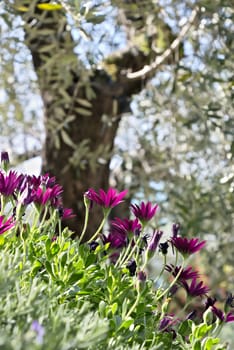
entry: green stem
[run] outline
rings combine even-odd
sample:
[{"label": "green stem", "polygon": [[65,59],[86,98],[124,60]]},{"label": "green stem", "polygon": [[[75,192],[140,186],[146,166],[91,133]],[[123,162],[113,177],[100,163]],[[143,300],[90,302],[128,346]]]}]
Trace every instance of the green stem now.
[{"label": "green stem", "polygon": [[165,254],[163,255],[164,259],[163,266],[158,276],[154,281],[155,286],[160,279],[165,269],[166,264],[167,260],[167,255]]},{"label": "green stem", "polygon": [[1,195],[1,199],[0,206],[1,204],[0,210],[1,208],[1,213],[3,216],[4,212],[4,197],[5,196]]},{"label": "green stem", "polygon": [[115,265],[116,267],[121,266],[127,257],[130,251],[132,246],[133,238],[129,241],[129,242],[127,247],[125,251],[123,253],[118,259]]},{"label": "green stem", "polygon": [[182,273],[184,266],[185,261],[184,256],[182,262],[180,269],[178,273],[174,279],[170,284],[166,290],[155,300],[158,301],[162,298],[162,297],[168,293],[168,292],[177,281],[179,278],[181,273]]},{"label": "green stem", "polygon": [[104,208],[104,216],[102,221],[97,230],[94,234],[88,241],[87,243],[89,243],[96,239],[97,235],[98,236],[102,229],[105,223],[110,211],[109,207],[108,209],[105,210]]},{"label": "green stem", "polygon": [[136,299],[134,303],[130,309],[127,314],[124,318],[124,319],[128,319],[136,307],[139,302],[141,294],[140,293],[139,291]]},{"label": "green stem", "polygon": [[90,203],[91,202],[87,202],[87,198],[86,200],[84,195],[85,214],[85,216],[83,229],[81,234],[79,238],[79,242],[82,242],[83,239],[86,231],[87,229],[88,221],[89,217]]},{"label": "green stem", "polygon": [[[138,245],[142,237],[141,236],[140,234],[138,238],[136,241],[135,245],[128,256],[125,257],[129,259],[127,260],[131,259],[131,258],[135,252],[138,247]],[[124,261],[123,258],[121,262],[122,264],[124,263],[126,259]]]}]

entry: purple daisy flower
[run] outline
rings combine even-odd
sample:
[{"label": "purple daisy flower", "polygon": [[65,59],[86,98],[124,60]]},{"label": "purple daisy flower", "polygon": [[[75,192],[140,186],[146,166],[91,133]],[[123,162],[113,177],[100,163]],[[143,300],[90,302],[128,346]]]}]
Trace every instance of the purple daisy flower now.
[{"label": "purple daisy flower", "polygon": [[114,249],[119,249],[125,247],[127,244],[127,237],[124,233],[111,231],[108,235],[107,237],[103,235],[101,236],[104,244],[109,243],[110,243],[110,248]]},{"label": "purple daisy flower", "polygon": [[5,217],[4,216],[0,216],[0,234],[2,234],[7,231],[13,227],[14,227],[15,223],[13,220],[13,218],[11,217],[4,222]]},{"label": "purple daisy flower", "polygon": [[1,172],[0,173],[0,193],[3,195],[8,196],[12,195],[17,188],[20,180],[20,176],[14,171],[10,170],[8,174],[7,175]]},{"label": "purple daisy flower", "polygon": [[180,271],[179,280],[179,281],[184,280],[188,280],[192,279],[196,278],[195,279],[199,277],[199,275],[198,271],[193,271],[192,267],[190,266],[189,266],[185,268],[180,272],[181,268],[181,266],[175,266],[172,264],[165,266],[165,270],[169,272],[175,277],[177,276]]},{"label": "purple daisy flower", "polygon": [[124,197],[127,193],[129,191],[125,190],[123,191],[118,193],[115,189],[111,188],[110,187],[106,193],[103,189],[98,190],[100,191],[98,192],[97,193],[94,189],[90,188],[85,194],[86,197],[92,202],[94,202],[104,208],[112,208],[116,206],[120,203],[121,203]]},{"label": "purple daisy flower", "polygon": [[194,238],[190,239],[181,237],[172,237],[171,240],[170,240],[174,248],[175,247],[183,256],[187,256],[197,252],[198,251],[203,248],[206,242],[207,241],[201,241],[200,243],[198,238]]},{"label": "purple daisy flower", "polygon": [[66,219],[70,219],[76,217],[76,215],[74,214],[72,209],[68,208],[63,208],[63,206],[59,206],[58,209],[59,216],[62,220]]},{"label": "purple daisy flower", "polygon": [[179,319],[174,319],[174,315],[173,314],[171,315],[165,315],[160,321],[159,326],[159,330],[163,332],[171,332],[173,336],[173,339],[177,338],[176,337],[176,333],[172,326],[179,322]]},{"label": "purple daisy flower", "polygon": [[203,284],[203,281],[197,282],[197,278],[195,276],[195,279],[194,277],[189,285],[186,280],[181,281],[181,284],[184,288],[189,296],[192,297],[202,296],[207,294],[209,290],[209,288]]},{"label": "purple daisy flower", "polygon": [[34,203],[37,203],[41,205],[46,205],[50,200],[50,202],[52,205],[52,206],[56,207],[58,203],[58,198],[61,194],[63,190],[61,186],[57,184],[58,185],[54,185],[52,188],[48,188],[45,190],[42,189],[44,188],[39,187],[35,190],[34,190],[32,194]]},{"label": "purple daisy flower", "polygon": [[121,219],[119,218],[115,218],[115,219],[111,221],[111,232],[117,232],[127,235],[125,236],[132,235],[139,235],[139,233],[141,228],[141,224],[139,223],[138,219],[133,220],[129,220],[128,218]]},{"label": "purple daisy flower", "polygon": [[234,322],[234,314],[231,312],[229,312],[226,314],[221,310],[217,308],[214,306],[212,306],[211,309],[214,315],[222,322],[228,323],[229,322]]},{"label": "purple daisy flower", "polygon": [[151,202],[146,202],[148,203],[141,202],[141,204],[139,205],[135,204],[134,206],[132,203],[131,207],[132,211],[136,218],[137,218],[142,222],[147,222],[151,220],[155,214],[158,208],[158,205],[153,206]]}]

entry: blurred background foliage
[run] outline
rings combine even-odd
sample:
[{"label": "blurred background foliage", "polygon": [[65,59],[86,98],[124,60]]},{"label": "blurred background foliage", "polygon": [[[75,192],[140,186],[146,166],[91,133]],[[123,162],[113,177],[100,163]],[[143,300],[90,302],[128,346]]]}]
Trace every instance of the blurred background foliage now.
[{"label": "blurred background foliage", "polygon": [[[182,235],[194,235],[207,239],[207,249],[204,255],[205,272],[210,278],[211,287],[226,290],[234,290],[234,241],[233,237],[234,205],[234,167],[233,163],[234,153],[233,80],[234,63],[233,38],[233,8],[230,1],[223,0],[207,1],[150,0],[146,1],[129,0],[107,1],[48,1],[38,1],[45,11],[56,11],[55,4],[66,13],[68,25],[67,29],[72,36],[76,55],[80,62],[79,73],[85,82],[91,73],[103,66],[114,81],[116,73],[119,69],[110,57],[118,50],[123,51],[127,44],[134,50],[140,50],[150,60],[154,60],[163,53],[180,34],[181,29],[188,19],[192,9],[197,7],[199,14],[176,50],[146,79],[142,74],[142,88],[122,110],[120,123],[112,152],[110,184],[119,188],[128,188],[133,199],[147,199],[160,203],[161,210],[159,224],[163,225],[173,221],[180,222]],[[8,0],[0,4],[0,21],[1,39],[0,62],[0,98],[1,148],[9,151],[15,163],[40,155],[42,151],[44,140],[43,106],[30,52],[24,35],[22,14],[29,11],[30,4],[26,1],[14,1]],[[85,142],[79,145],[77,167],[81,162],[81,155],[89,151]],[[89,101],[83,100],[80,112],[89,116]],[[62,136],[69,145],[69,130],[61,123]],[[61,64],[70,64],[74,57],[64,54]],[[109,151],[101,144],[98,157]],[[53,61],[48,61],[48,67],[53,67]],[[104,114],[103,121],[109,122]],[[92,155],[88,158],[93,161]]]}]

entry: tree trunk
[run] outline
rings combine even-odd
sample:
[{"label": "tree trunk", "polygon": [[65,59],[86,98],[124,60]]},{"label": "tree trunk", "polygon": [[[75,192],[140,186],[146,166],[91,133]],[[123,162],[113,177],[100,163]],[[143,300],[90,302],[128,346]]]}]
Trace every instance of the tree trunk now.
[{"label": "tree trunk", "polygon": [[[30,11],[23,14],[25,23],[26,43],[32,55],[34,67],[38,77],[39,86],[44,104],[44,119],[46,135],[43,156],[43,170],[55,176],[64,189],[63,199],[65,207],[72,208],[77,215],[77,219],[68,222],[69,227],[79,236],[83,225],[84,215],[83,196],[86,190],[91,187],[97,190],[101,188],[107,190],[109,182],[110,164],[111,154],[121,115],[129,106],[130,97],[135,93],[139,92],[144,87],[142,78],[132,81],[125,78],[122,72],[141,69],[149,61],[149,57],[135,48],[127,49],[111,56],[105,62],[116,66],[116,74],[113,78],[105,70],[88,70],[78,58],[74,51],[74,43],[68,27],[66,18],[62,10],[48,11],[41,9],[37,6],[43,1],[32,1],[30,5]],[[86,240],[90,237],[96,229],[102,218],[101,210],[96,208],[92,210]]]}]

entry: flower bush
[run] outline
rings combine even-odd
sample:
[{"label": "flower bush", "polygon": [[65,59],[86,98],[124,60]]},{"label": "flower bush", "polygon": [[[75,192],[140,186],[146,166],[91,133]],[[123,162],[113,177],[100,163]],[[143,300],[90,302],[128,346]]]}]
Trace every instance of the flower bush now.
[{"label": "flower bush", "polygon": [[[209,295],[209,289],[200,278],[200,273],[187,264],[190,257],[204,247],[205,243],[197,238],[190,239],[179,236],[179,225],[173,224],[171,237],[161,242],[164,233],[158,229],[151,232],[147,225],[157,212],[157,206],[149,202],[131,205],[132,218],[116,218],[110,222],[108,233],[103,232],[104,225],[112,208],[122,202],[127,191],[119,192],[111,188],[107,191],[90,189],[84,195],[84,203],[86,210],[83,230],[79,238],[72,240],[71,233],[67,228],[62,230],[61,220],[74,216],[71,210],[62,206],[62,187],[57,184],[55,179],[47,174],[38,177],[21,174],[9,169],[9,156],[4,152],[1,159],[2,165],[0,172],[0,305],[0,350],[20,350],[47,349],[51,350],[100,349],[160,349],[224,350],[228,346],[220,344],[219,333],[225,323],[234,321],[233,295],[229,295],[223,309],[218,306],[216,300]],[[103,219],[93,236],[87,243],[81,243],[86,232],[90,211],[95,204],[103,207]],[[164,261],[161,271],[155,281],[149,278],[147,272],[147,264],[156,254],[160,254]],[[174,314],[171,307],[179,289],[185,291],[186,299],[183,307]],[[174,261],[168,262],[169,249],[172,253]],[[170,274],[170,281],[165,288],[163,283]]]}]

